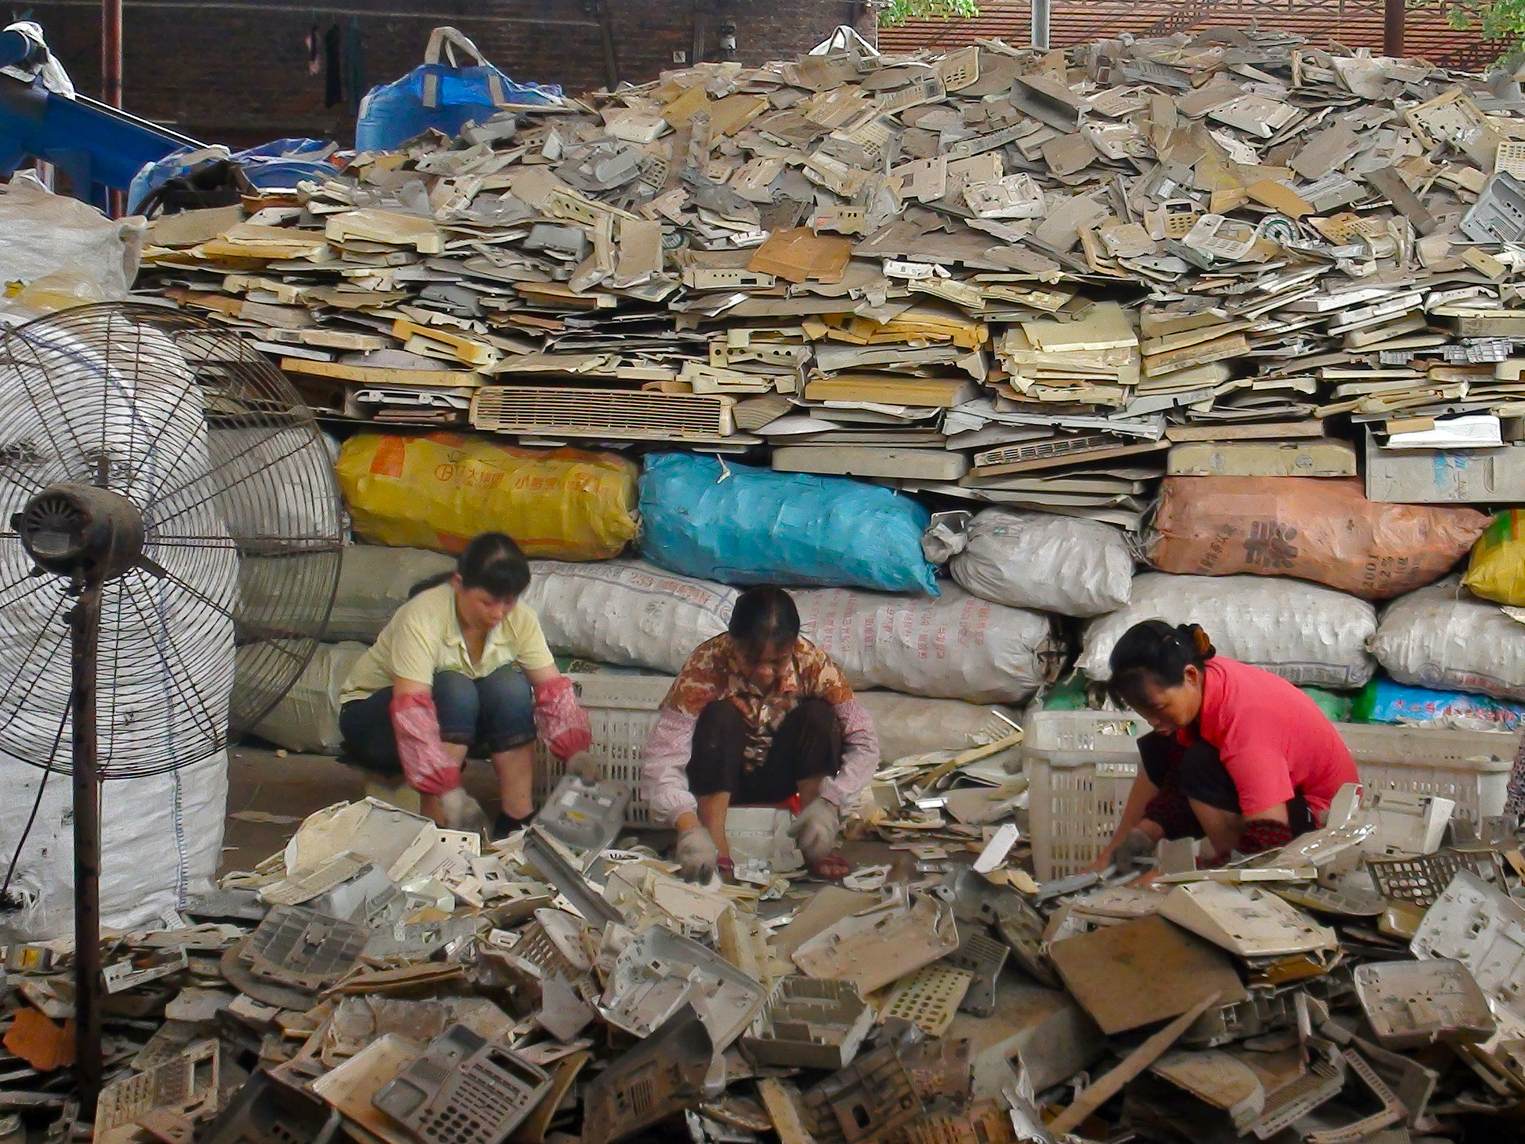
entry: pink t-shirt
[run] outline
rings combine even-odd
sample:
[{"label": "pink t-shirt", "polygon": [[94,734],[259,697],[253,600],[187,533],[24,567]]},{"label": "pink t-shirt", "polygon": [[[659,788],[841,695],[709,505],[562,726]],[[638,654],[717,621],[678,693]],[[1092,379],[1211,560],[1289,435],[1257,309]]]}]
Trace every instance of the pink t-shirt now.
[{"label": "pink t-shirt", "polygon": [[1242,815],[1251,816],[1301,795],[1321,823],[1334,796],[1344,784],[1360,782],[1353,757],[1333,724],[1322,713],[1312,699],[1285,680],[1262,669],[1218,656],[1206,663],[1201,713],[1197,725],[1201,738],[1218,749],[1222,763],[1236,784]]}]

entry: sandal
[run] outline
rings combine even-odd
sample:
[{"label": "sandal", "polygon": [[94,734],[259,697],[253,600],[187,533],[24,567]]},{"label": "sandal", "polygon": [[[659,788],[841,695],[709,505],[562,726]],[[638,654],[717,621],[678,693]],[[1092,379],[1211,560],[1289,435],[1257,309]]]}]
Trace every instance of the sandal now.
[{"label": "sandal", "polygon": [[[840,854],[830,854],[807,864],[811,874],[826,881],[839,882],[848,874],[852,872],[851,864]],[[835,865],[839,872],[827,873],[828,864]]]}]

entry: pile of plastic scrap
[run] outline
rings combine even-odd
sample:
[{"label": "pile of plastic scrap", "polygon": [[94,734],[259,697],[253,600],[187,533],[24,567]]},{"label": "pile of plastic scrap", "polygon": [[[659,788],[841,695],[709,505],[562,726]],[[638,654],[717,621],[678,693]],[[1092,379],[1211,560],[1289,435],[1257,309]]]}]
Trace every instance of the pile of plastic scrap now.
[{"label": "pile of plastic scrap", "polygon": [[[988,842],[922,843],[838,887],[810,883],[787,834],[788,813],[767,808],[731,812],[736,882],[690,885],[637,838],[624,838],[629,788],[563,778],[531,827],[491,846],[372,798],[311,814],[283,850],[189,905],[173,925],[105,939],[107,1081],[94,1114],[94,1138],[118,1144],[331,1140],[336,1129],[360,1143],[692,1141],[696,1144],[916,1144],[1111,1141],[1337,1144],[1494,1141],[1525,1095],[1525,1018],[1517,994],[1525,963],[1525,858],[1512,820],[1470,818],[1441,796],[1345,788],[1324,827],[1279,851],[1201,871],[1189,839],[1120,867],[1038,883],[1018,861],[1010,805],[960,809],[961,822],[998,822]],[[0,1110],[66,1140],[73,1107],[70,948],[66,942],[6,947],[7,1009]],[[908,758],[880,777],[912,798],[980,758]],[[879,828],[914,836],[920,804]]]},{"label": "pile of plastic scrap", "polygon": [[487,115],[450,138],[428,131],[394,151],[358,153],[334,176],[245,196],[242,206],[163,217],[154,229],[142,284],[257,340],[332,413],[387,422],[466,425],[531,441],[659,442],[700,447],[767,444],[774,469],[880,478],[922,493],[1029,507],[1137,527],[1155,477],[1171,474],[1352,476],[1366,435],[1380,474],[1426,444],[1494,447],[1519,398],[1518,217],[1525,186],[1525,99],[1510,74],[1466,75],[1411,61],[1315,50],[1289,34],[1220,29],[1155,39],[1104,40],[1048,53],[987,41],[943,55],[878,56],[856,47],[753,67],[718,62],[665,73],[658,82]]}]

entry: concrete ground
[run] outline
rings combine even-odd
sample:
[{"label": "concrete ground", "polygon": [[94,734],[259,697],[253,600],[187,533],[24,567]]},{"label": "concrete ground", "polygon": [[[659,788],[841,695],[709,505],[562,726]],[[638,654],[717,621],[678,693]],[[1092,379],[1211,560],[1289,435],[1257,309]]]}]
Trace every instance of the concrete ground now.
[{"label": "concrete ground", "polygon": [[[328,756],[289,754],[261,747],[239,746],[230,753],[228,813],[219,874],[234,870],[245,870],[284,847],[304,817],[335,802],[355,800],[365,796],[362,774]],[[496,783],[489,764],[474,759],[467,765],[465,785],[492,817],[498,810]],[[843,852],[857,866],[885,863],[910,865],[910,855],[876,841],[847,843]],[[670,830],[643,831],[642,840],[662,851],[670,842]],[[273,816],[291,821],[268,822],[263,816]]]}]

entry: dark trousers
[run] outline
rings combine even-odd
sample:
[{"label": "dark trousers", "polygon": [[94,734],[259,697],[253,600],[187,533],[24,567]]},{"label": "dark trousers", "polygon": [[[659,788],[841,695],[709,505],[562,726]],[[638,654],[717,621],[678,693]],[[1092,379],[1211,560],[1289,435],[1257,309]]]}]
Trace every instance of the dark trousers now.
[{"label": "dark trousers", "polygon": [[[456,672],[440,672],[433,678],[432,691],[444,743],[472,745],[483,741],[492,752],[504,751],[536,740],[533,688],[516,666],[508,665],[483,678],[474,680]],[[338,720],[346,759],[363,768],[388,776],[402,772],[389,711],[394,689],[387,687],[367,697],[344,704]]]},{"label": "dark trousers", "polygon": [[697,797],[728,792],[732,805],[777,805],[793,798],[801,781],[837,774],[842,760],[842,731],[834,709],[824,699],[804,699],[780,723],[763,762],[748,769],[744,753],[748,731],[746,720],[738,708],[727,700],[717,700],[707,705],[697,719],[687,773],[690,791]]},{"label": "dark trousers", "polygon": [[[1240,806],[1236,784],[1222,762],[1217,748],[1201,739],[1185,747],[1176,740],[1151,732],[1137,740],[1141,763],[1148,778],[1160,791],[1146,807],[1145,817],[1162,827],[1167,839],[1203,837],[1204,832],[1190,804],[1193,800],[1226,812],[1239,813]],[[1300,794],[1288,803],[1289,824],[1295,837],[1317,828],[1317,824],[1309,807]]]}]

